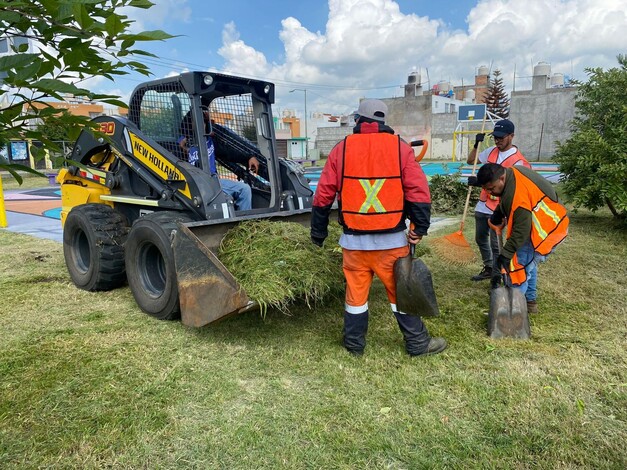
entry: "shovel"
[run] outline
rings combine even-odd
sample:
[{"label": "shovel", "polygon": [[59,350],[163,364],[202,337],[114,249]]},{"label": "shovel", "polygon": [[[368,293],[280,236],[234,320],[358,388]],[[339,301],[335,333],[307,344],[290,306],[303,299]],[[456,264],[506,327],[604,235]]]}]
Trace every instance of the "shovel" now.
[{"label": "shovel", "polygon": [[410,244],[410,251],[408,255],[397,259],[394,265],[394,277],[396,285],[396,304],[398,311],[406,314],[427,317],[434,317],[439,315],[439,310],[432,280],[431,272],[422,260],[418,258],[414,259],[415,248],[415,244]]},{"label": "shovel", "polygon": [[[491,290],[490,301],[490,308],[488,316],[488,333],[491,338],[496,339],[506,338],[525,339],[530,339],[531,335],[526,300],[524,295],[520,290],[511,286],[511,278],[504,269],[501,269],[501,276],[503,285],[496,287]],[[489,222],[489,226],[496,232],[499,251],[499,255],[502,249],[502,242],[501,238],[502,226],[496,226]]]}]

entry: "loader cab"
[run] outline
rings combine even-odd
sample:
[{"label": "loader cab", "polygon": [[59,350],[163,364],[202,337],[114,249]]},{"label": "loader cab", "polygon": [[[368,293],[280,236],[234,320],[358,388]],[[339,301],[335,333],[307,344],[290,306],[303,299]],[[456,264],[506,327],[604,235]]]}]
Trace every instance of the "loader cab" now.
[{"label": "loader cab", "polygon": [[[245,212],[252,214],[310,207],[310,199],[313,195],[302,175],[294,175],[298,172],[286,162],[280,163],[277,158],[271,109],[271,105],[274,100],[274,85],[266,82],[213,73],[189,72],[175,77],[154,81],[139,87],[134,91],[130,101],[129,118],[147,136],[171,153],[175,161],[187,162],[190,154],[181,143],[183,138],[187,147],[198,149],[198,161],[191,162],[207,174],[207,178],[211,178],[214,172],[221,181],[231,180],[246,183],[252,189],[252,209]],[[259,170],[256,175],[248,170],[248,162],[252,156],[259,162]],[[216,165],[213,171],[207,141],[214,144]]]}]

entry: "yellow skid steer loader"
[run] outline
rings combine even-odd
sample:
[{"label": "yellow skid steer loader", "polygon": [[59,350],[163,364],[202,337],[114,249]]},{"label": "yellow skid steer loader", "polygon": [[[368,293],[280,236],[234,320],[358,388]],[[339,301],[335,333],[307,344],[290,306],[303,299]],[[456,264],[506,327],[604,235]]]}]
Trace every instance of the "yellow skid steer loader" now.
[{"label": "yellow skid steer loader", "polygon": [[[77,287],[90,291],[111,290],[127,282],[139,307],[146,313],[159,319],[181,318],[184,324],[199,327],[229,315],[252,309],[256,306],[215,255],[225,233],[242,221],[261,218],[309,224],[313,193],[300,165],[277,156],[271,105],[274,100],[274,85],[268,82],[208,72],[189,72],[174,77],[148,82],[137,87],[130,98],[128,118],[101,116],[93,119],[101,134],[83,131],[76,142],[68,164],[58,175],[61,184],[64,257],[70,276]],[[230,180],[248,184],[252,193],[251,208],[240,209],[222,187]],[[258,161],[258,172],[249,171],[249,161]]]}]

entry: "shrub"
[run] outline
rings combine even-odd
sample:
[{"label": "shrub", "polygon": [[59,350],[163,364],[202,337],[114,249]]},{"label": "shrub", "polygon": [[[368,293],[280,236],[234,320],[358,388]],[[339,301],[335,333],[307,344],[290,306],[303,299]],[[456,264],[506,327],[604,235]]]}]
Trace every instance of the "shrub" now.
[{"label": "shrub", "polygon": [[581,82],[576,101],[576,108],[580,115],[572,121],[573,133],[566,142],[558,144],[558,150],[554,158],[560,165],[560,170],[563,175],[563,190],[568,200],[574,204],[575,208],[584,207],[594,211],[606,205],[615,217],[623,221],[627,219],[627,154],[625,150],[627,143],[627,96],[625,92],[627,85],[627,55],[618,55],[619,66],[605,71],[599,68],[587,69],[589,80],[585,84]]},{"label": "shrub", "polygon": [[[468,185],[460,179],[462,174],[458,172],[457,173],[446,175],[434,175],[429,182],[432,201],[432,213],[439,214],[462,214],[468,191]],[[470,206],[474,207],[478,199],[479,193],[479,188],[473,188],[471,195]]]}]

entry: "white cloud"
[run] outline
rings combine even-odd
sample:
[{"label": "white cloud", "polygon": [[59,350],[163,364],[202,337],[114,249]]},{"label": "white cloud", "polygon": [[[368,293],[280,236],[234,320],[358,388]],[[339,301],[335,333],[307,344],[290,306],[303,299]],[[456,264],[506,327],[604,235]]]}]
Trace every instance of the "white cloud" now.
[{"label": "white cloud", "polygon": [[[443,79],[459,84],[473,80],[476,67],[483,64],[501,69],[507,86],[511,86],[515,66],[517,76],[531,76],[532,66],[540,60],[551,62],[553,72],[573,73],[583,79],[582,68],[588,66],[612,67],[616,65],[616,54],[627,51],[627,36],[623,31],[627,25],[627,0],[525,0],[480,0],[467,17],[467,30],[450,31],[441,21],[412,14],[403,14],[392,0],[329,0],[329,15],[324,32],[311,32],[294,17],[283,19],[279,37],[285,46],[284,62],[269,64],[264,54],[242,41],[233,23],[226,24],[223,34],[223,45],[218,52],[225,60],[225,72],[289,82],[303,84],[325,97],[335,101],[334,112],[345,112],[356,105],[358,97],[364,95],[382,97],[401,94],[401,89],[393,88],[368,91],[334,90],[330,92],[314,85],[340,86],[360,88],[401,85],[411,70],[421,66],[423,83],[426,87],[426,68],[432,85]],[[312,105],[323,100],[312,96]],[[517,88],[527,85],[518,79]]]},{"label": "white cloud", "polygon": [[127,7],[119,10],[124,14],[134,21],[130,29],[133,33],[157,28],[161,28],[165,25],[172,22],[179,23],[188,23],[192,15],[192,9],[188,4],[188,0],[152,0],[154,5],[148,9],[144,9]]},{"label": "white cloud", "polygon": [[236,29],[235,23],[231,22],[225,25],[222,36],[223,46],[217,51],[227,62],[225,71],[232,71],[242,75],[254,77],[257,76],[262,77],[267,75],[269,71],[269,67],[264,54],[247,45],[240,39],[239,34]]}]

